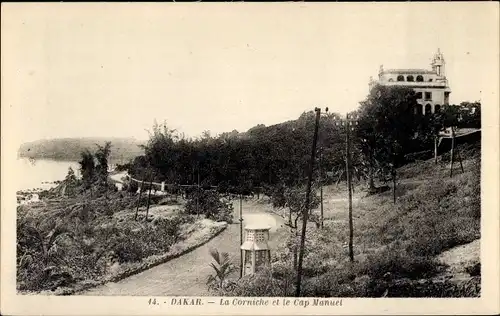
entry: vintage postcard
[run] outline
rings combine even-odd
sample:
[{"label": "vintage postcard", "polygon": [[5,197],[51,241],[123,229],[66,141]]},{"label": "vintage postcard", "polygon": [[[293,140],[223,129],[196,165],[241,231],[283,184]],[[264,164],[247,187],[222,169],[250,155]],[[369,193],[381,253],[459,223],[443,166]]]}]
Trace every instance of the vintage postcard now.
[{"label": "vintage postcard", "polygon": [[239,3],[3,3],[1,13],[1,314],[6,315],[230,315],[499,314],[499,4],[494,2],[390,3]]}]

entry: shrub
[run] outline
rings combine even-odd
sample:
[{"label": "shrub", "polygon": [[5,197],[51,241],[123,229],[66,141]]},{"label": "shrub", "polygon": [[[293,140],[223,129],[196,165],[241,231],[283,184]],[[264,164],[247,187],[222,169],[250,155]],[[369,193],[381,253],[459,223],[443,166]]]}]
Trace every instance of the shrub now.
[{"label": "shrub", "polygon": [[139,243],[131,236],[133,238],[128,238],[128,240],[124,240],[118,243],[113,251],[114,253],[114,257],[119,263],[136,262],[140,261],[144,257],[144,253],[143,246]]},{"label": "shrub", "polygon": [[479,220],[481,216],[481,157],[477,156],[473,161],[473,167],[471,177],[472,177],[471,182],[472,189],[471,196],[471,203],[474,217]]},{"label": "shrub", "polygon": [[438,273],[440,270],[441,265],[433,258],[429,256],[419,256],[411,255],[402,249],[390,247],[369,256],[360,268],[360,275],[366,274],[374,279],[381,279],[385,277],[389,274],[395,278],[409,278],[414,279],[430,277]]},{"label": "shrub", "polygon": [[380,285],[378,291],[370,293],[375,297],[380,296],[380,290],[385,288],[385,296],[390,297],[402,297],[406,298],[419,297],[431,297],[435,298],[446,297],[478,297],[480,294],[480,278],[471,278],[470,280],[458,281],[460,282],[443,281],[421,280],[417,281],[405,279],[385,283]]},{"label": "shrub", "polygon": [[233,208],[232,204],[230,203],[224,203],[224,206],[212,217],[215,221],[219,221],[219,222],[223,221],[229,223],[227,224],[232,224],[234,219]]},{"label": "shrub", "polygon": [[[182,223],[185,222],[185,219],[178,217],[171,218],[173,219],[160,218],[156,221],[153,235],[159,237],[161,241],[167,244],[169,243],[173,243],[177,242],[180,236],[180,228]],[[167,238],[167,240],[164,239]]]},{"label": "shrub", "polygon": [[128,192],[135,193],[139,188],[139,186],[137,182],[132,180],[128,183],[127,190],[128,188]]},{"label": "shrub", "polygon": [[278,280],[272,277],[272,273],[270,269],[264,269],[254,274],[245,276],[237,281],[228,292],[227,295],[229,296],[264,297],[274,297],[293,296],[293,288],[290,286],[286,287],[287,282],[282,280]]},{"label": "shrub", "polygon": [[188,214],[202,214],[211,219],[218,220],[223,220],[231,223],[233,219],[232,211],[229,205],[231,204],[223,203],[220,199],[219,195],[216,191],[208,190],[201,190],[197,192],[196,191],[191,194],[189,199],[186,204],[185,209]]},{"label": "shrub", "polygon": [[467,266],[465,269],[468,274],[473,277],[480,276],[481,274],[481,266],[480,262],[478,262],[470,266]]}]

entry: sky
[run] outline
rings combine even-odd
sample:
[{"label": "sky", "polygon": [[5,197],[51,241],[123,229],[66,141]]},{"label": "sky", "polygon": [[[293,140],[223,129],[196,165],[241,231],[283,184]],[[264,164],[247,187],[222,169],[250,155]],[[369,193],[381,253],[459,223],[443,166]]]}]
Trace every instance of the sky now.
[{"label": "sky", "polygon": [[2,117],[3,135],[10,134],[13,142],[18,143],[44,138],[101,136],[146,138],[155,120],[166,123],[189,136],[196,136],[209,129],[212,135],[233,130],[244,131],[258,124],[269,125],[296,118],[303,112],[318,106],[342,113],[355,109],[367,95],[369,76],[377,77],[379,68],[429,68],[432,57],[439,47],[446,60],[446,73],[451,89],[450,102],[475,101],[498,92],[498,6],[493,3],[402,3],[268,3],[168,3],[92,3],[2,4]]}]

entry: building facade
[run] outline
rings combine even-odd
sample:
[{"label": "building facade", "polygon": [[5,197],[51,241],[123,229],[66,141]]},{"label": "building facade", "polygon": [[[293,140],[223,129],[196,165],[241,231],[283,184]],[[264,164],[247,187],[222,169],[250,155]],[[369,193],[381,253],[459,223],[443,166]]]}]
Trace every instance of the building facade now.
[{"label": "building facade", "polygon": [[439,49],[432,59],[431,70],[423,69],[383,69],[382,65],[379,71],[378,80],[374,80],[371,76],[369,85],[371,89],[374,85],[378,84],[386,86],[403,86],[413,88],[417,95],[419,106],[415,109],[415,113],[420,114],[426,114],[438,112],[444,105],[449,105],[449,96],[451,92],[445,73],[445,60]]}]

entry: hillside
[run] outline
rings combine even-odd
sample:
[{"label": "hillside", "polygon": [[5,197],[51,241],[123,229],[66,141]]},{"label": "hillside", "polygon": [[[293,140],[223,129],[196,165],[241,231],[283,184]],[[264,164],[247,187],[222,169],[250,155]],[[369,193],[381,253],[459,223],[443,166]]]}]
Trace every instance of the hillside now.
[{"label": "hillside", "polygon": [[143,150],[138,146],[145,142],[130,138],[106,138],[74,138],[44,139],[22,144],[18,151],[18,156],[22,157],[40,159],[49,159],[75,161],[80,159],[80,154],[83,150],[88,149],[92,151],[96,149],[96,144],[103,145],[109,140],[112,145],[110,160],[127,161],[139,155],[143,154]]},{"label": "hillside", "polygon": [[[347,217],[348,207],[345,184],[325,186],[323,190],[325,220],[323,230],[312,223],[308,226],[303,271],[303,296],[319,297],[474,297],[480,294],[480,261],[479,254],[480,222],[480,149],[474,148],[467,150],[462,147],[464,173],[456,164],[454,177],[449,178],[449,165],[445,156],[441,156],[437,165],[432,159],[408,164],[398,169],[397,193],[397,203],[393,204],[391,191],[367,196],[363,183],[356,183],[353,199],[354,239],[354,262],[349,262],[347,245],[349,232]],[[265,272],[252,279],[244,278],[235,282],[234,289],[216,294],[231,296],[294,296],[293,256],[289,241],[284,239],[273,252],[271,273]],[[275,209],[276,213],[287,219],[287,209]],[[320,208],[316,208],[311,213],[318,214]]]}]

